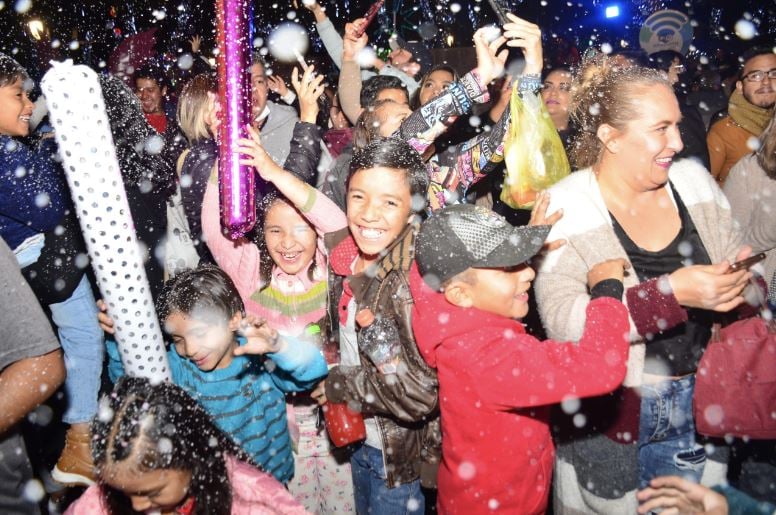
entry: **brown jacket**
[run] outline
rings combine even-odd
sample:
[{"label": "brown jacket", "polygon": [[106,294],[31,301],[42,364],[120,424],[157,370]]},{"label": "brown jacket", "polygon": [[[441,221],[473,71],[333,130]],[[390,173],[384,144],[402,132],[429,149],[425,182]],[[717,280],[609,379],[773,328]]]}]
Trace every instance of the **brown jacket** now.
[{"label": "brown jacket", "polygon": [[721,186],[723,184],[731,168],[743,157],[753,150],[746,144],[750,138],[756,138],[756,136],[738,125],[729,115],[712,125],[707,136],[707,142],[710,160],[710,171]]},{"label": "brown jacket", "polygon": [[[369,308],[376,314],[391,318],[397,323],[401,339],[400,362],[398,374],[382,375],[364,352],[359,352],[361,367],[332,367],[326,382],[326,397],[333,403],[347,402],[359,404],[364,413],[373,414],[381,437],[388,487],[420,479],[425,487],[435,487],[437,470],[441,452],[441,435],[438,404],[438,383],[436,373],[422,359],[414,339],[411,323],[412,298],[409,288],[409,273],[413,260],[413,247],[417,226],[409,225],[388,249],[384,258],[368,271],[347,277],[358,309]],[[345,275],[343,264],[348,270],[355,256],[355,245],[347,229],[325,235],[325,241],[330,253],[329,291],[330,295],[328,322],[330,334],[335,334],[338,319],[337,308],[342,294]]]}]

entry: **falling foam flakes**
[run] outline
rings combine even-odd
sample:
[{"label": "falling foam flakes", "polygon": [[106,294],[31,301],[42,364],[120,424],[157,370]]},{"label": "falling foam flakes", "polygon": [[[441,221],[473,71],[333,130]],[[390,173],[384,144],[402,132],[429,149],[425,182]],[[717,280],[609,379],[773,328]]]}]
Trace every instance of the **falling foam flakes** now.
[{"label": "falling foam flakes", "polygon": [[97,416],[98,420],[103,423],[109,423],[113,419],[114,413],[113,409],[109,406],[109,402],[106,398],[102,398],[100,402],[98,409]]},{"label": "falling foam flakes", "polygon": [[724,411],[721,405],[712,404],[708,406],[704,409],[703,415],[706,422],[712,426],[719,426],[724,418]]},{"label": "falling foam flakes", "polygon": [[149,154],[154,155],[159,154],[162,150],[164,146],[164,141],[162,137],[158,135],[152,135],[146,139],[144,146],[144,151]]},{"label": "falling foam flakes", "polygon": [[179,57],[177,63],[178,67],[182,70],[189,70],[193,66],[194,60],[193,56],[189,53],[185,53]]},{"label": "falling foam flakes", "polygon": [[493,42],[501,36],[501,31],[499,27],[495,25],[489,25],[483,28],[483,35],[486,41],[489,43]]},{"label": "falling foam flakes", "polygon": [[18,0],[15,4],[14,8],[17,13],[22,14],[26,13],[32,6],[32,0]]},{"label": "falling foam flakes", "polygon": [[373,48],[369,46],[367,46],[360,50],[356,56],[356,60],[361,68],[370,68],[374,63],[376,58],[376,54]]},{"label": "falling foam flakes", "polygon": [[420,506],[420,502],[414,497],[410,497],[407,502],[407,510],[410,512],[414,512],[419,510]]},{"label": "falling foam flakes", "polygon": [[31,479],[24,485],[23,492],[23,497],[27,500],[33,503],[38,503],[44,498],[45,494],[45,490],[42,484],[39,480],[35,479]]},{"label": "falling foam flakes", "polygon": [[489,509],[493,510],[497,510],[500,504],[498,500],[496,499],[491,499],[488,501],[488,505]]},{"label": "falling foam flakes", "polygon": [[48,193],[42,192],[35,196],[35,205],[39,208],[44,208],[50,205],[50,198]]},{"label": "falling foam flakes", "polygon": [[563,412],[569,415],[577,413],[579,410],[581,405],[581,401],[578,397],[568,396],[562,400],[561,405]]},{"label": "falling foam flakes", "polygon": [[761,144],[759,138],[755,137],[756,136],[752,136],[748,138],[746,143],[747,147],[750,151],[755,152],[760,148]]},{"label": "falling foam flakes", "polygon": [[84,269],[88,266],[90,261],[88,255],[84,253],[78,253],[75,259],[75,264],[78,269]]},{"label": "falling foam flakes", "polygon": [[309,43],[308,35],[305,29],[297,23],[287,22],[278,26],[270,35],[268,41],[269,51],[275,59],[284,62],[292,62],[296,60],[296,54],[304,55],[308,49]]},{"label": "falling foam flakes", "polygon": [[735,23],[734,30],[737,36],[741,39],[745,40],[749,40],[753,38],[757,35],[757,30],[754,24],[750,20],[742,19]]},{"label": "falling foam flakes", "polygon": [[474,478],[476,474],[476,468],[473,463],[466,461],[462,461],[458,468],[458,476],[463,480],[470,480]]},{"label": "falling foam flakes", "polygon": [[573,417],[572,421],[575,427],[580,428],[584,427],[586,424],[586,417],[584,414],[578,413]]},{"label": "falling foam flakes", "polygon": [[611,53],[613,50],[612,45],[608,43],[603,43],[601,46],[601,51],[605,54],[611,54]]},{"label": "falling foam flakes", "polygon": [[449,7],[450,11],[455,14],[456,13],[460,12],[462,8],[460,4],[456,3],[452,3]]},{"label": "falling foam flakes", "polygon": [[173,446],[172,441],[168,438],[163,437],[159,439],[158,445],[158,449],[160,453],[165,454],[170,454],[173,450]]}]

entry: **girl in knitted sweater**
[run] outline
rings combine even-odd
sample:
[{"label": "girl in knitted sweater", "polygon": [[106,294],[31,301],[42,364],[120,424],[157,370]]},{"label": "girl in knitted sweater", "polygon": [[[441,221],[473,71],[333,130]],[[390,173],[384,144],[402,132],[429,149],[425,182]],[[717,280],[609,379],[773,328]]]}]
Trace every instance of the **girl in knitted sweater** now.
[{"label": "girl in knitted sweater", "polygon": [[[277,188],[278,192],[265,194],[262,203],[259,237],[257,242],[244,238],[233,241],[222,233],[219,220],[218,187],[214,175],[206,188],[202,209],[202,229],[208,246],[216,262],[232,278],[244,300],[247,313],[263,318],[281,334],[292,336],[304,335],[318,340],[319,323],[325,314],[327,298],[327,270],[323,249],[323,234],[345,228],[346,221],[343,213],[324,195],[297,177],[311,167],[316,168],[320,151],[320,128],[315,125],[317,110],[316,100],[322,92],[322,76],[314,77],[310,66],[301,78],[295,69],[292,82],[300,100],[300,122],[296,125],[290,153],[285,165],[293,174],[276,165],[261,146],[258,132],[249,127],[250,139],[241,140],[240,152],[251,158],[242,162],[254,166],[263,180]],[[295,442],[295,475],[289,486],[290,491],[311,511],[319,513],[340,513],[353,511],[352,481],[347,457],[338,457],[331,447],[326,432],[318,430],[317,404],[309,396],[300,395],[290,399],[289,418],[292,438]]]}]

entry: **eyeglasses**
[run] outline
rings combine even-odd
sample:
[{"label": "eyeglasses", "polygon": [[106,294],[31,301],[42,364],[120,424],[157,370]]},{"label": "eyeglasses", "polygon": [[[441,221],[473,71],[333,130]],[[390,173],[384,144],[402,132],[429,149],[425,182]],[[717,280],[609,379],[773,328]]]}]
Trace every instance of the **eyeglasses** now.
[{"label": "eyeglasses", "polygon": [[756,70],[749,73],[743,76],[743,80],[744,79],[750,82],[762,82],[766,77],[772,80],[776,80],[776,67],[767,71],[760,70]]}]

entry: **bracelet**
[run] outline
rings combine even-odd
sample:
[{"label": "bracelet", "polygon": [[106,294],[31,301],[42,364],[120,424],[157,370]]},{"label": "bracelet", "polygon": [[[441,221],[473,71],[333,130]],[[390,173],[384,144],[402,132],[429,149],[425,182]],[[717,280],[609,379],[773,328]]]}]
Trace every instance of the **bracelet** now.
[{"label": "bracelet", "polygon": [[518,84],[518,92],[525,92],[529,91],[534,93],[541,89],[542,85],[541,78],[538,74],[526,74],[519,77]]}]

